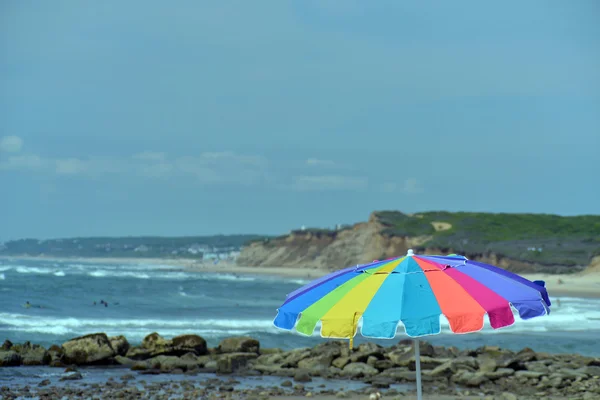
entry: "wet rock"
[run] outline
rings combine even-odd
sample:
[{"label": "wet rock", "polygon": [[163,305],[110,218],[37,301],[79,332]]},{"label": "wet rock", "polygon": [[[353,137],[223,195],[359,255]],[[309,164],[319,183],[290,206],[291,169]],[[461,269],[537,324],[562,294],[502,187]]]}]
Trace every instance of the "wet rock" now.
[{"label": "wet rock", "polygon": [[282,364],[282,367],[287,368],[297,368],[298,362],[305,358],[311,357],[311,350],[304,348],[295,349],[287,353],[287,355]]},{"label": "wet rock", "polygon": [[47,350],[47,354],[49,357],[49,365],[52,367],[62,367],[64,364],[63,360],[64,358],[64,352],[63,348],[57,345],[53,345]]},{"label": "wet rock", "polygon": [[472,387],[478,387],[489,380],[483,372],[473,372],[465,370],[459,370],[456,374],[452,376],[452,381],[459,384]]},{"label": "wet rock", "polygon": [[83,378],[83,377],[81,373],[79,372],[72,372],[63,376],[58,380],[61,381],[80,380]]},{"label": "wet rock", "polygon": [[173,351],[176,355],[182,355],[188,353],[192,353],[196,355],[204,355],[208,353],[207,344],[205,339],[197,335],[189,334],[177,336],[172,339]]},{"label": "wet rock", "polygon": [[157,356],[150,359],[145,362],[149,369],[158,369],[162,372],[172,372],[177,369],[183,370],[182,372],[187,370],[187,369],[197,365],[195,361],[191,361],[187,359],[183,359],[179,357],[174,356],[170,356],[160,355],[162,356]]},{"label": "wet rock", "polygon": [[0,351],[7,351],[11,349],[13,345],[13,343],[11,341],[7,340],[6,339],[0,348]]},{"label": "wet rock", "polygon": [[112,359],[116,354],[115,350],[112,347],[106,334],[102,333],[96,333],[75,338],[70,340],[62,345],[64,352],[64,362],[68,364],[84,365],[97,364],[107,364],[111,363]]},{"label": "wet rock", "polygon": [[293,377],[294,381],[299,382],[305,383],[306,382],[311,382],[312,380],[308,371],[304,370],[297,370],[294,375]]},{"label": "wet rock", "polygon": [[230,338],[226,338],[221,341],[217,349],[221,353],[254,353],[258,354],[260,350],[260,343],[255,339],[248,337],[232,337]]},{"label": "wet rock", "polygon": [[350,363],[350,358],[348,357],[339,357],[331,361],[331,363],[334,367],[342,369],[344,366]]},{"label": "wet rock", "polygon": [[351,363],[345,366],[342,371],[343,375],[348,376],[353,378],[373,376],[379,373],[377,369],[365,363],[359,362]]},{"label": "wet rock", "polygon": [[350,355],[350,360],[352,363],[363,362],[363,363],[367,361],[369,357],[375,357],[378,359],[383,359],[383,355],[384,351],[382,346],[377,345],[373,343],[367,342],[369,343],[363,343],[358,346],[357,351]]},{"label": "wet rock", "polygon": [[247,365],[249,360],[253,360],[257,358],[258,354],[254,352],[247,353],[239,352],[229,353],[221,355],[217,361],[216,372],[222,374],[229,374],[241,369]]},{"label": "wet rock", "polygon": [[38,385],[39,387],[43,387],[48,385],[52,382],[48,379],[45,379],[41,381]]},{"label": "wet rock", "polygon": [[20,355],[22,359],[21,364],[28,366],[43,365],[47,365],[50,361],[50,357],[44,347],[36,344],[31,344],[30,342],[26,342],[21,345],[19,344],[12,346],[11,350],[16,351]]},{"label": "wet rock", "polygon": [[121,356],[125,356],[130,347],[130,345],[125,336],[119,335],[121,336],[114,336],[109,338],[110,343],[117,355]]},{"label": "wet rock", "polygon": [[310,357],[303,359],[298,362],[298,368],[310,370],[319,370],[328,369],[332,363],[333,355],[329,354],[324,354],[318,356]]},{"label": "wet rock", "polygon": [[283,387],[292,387],[293,385],[292,381],[286,380],[281,383],[282,388]]},{"label": "wet rock", "polygon": [[0,351],[0,367],[13,366],[17,366],[21,365],[22,358],[21,357],[18,353],[12,350],[7,350],[9,351]]}]

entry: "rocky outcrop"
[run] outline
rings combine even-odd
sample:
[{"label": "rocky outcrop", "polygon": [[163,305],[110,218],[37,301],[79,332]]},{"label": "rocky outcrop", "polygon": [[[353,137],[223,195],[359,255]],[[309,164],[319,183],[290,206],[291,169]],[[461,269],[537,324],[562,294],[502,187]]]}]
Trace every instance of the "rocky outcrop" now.
[{"label": "rocky outcrop", "polygon": [[[268,375],[287,378],[281,386],[298,388],[301,382],[310,382],[315,377],[358,380],[382,390],[387,390],[386,395],[394,391],[389,387],[398,383],[411,383],[416,381],[416,362],[412,340],[403,340],[390,347],[383,347],[373,343],[364,343],[350,350],[346,341],[326,341],[312,348],[302,348],[286,351],[275,349],[260,349],[259,341],[248,337],[227,338],[213,349],[206,349],[204,339],[194,335],[187,335],[168,340],[155,333],[147,336],[139,347],[147,353],[138,352],[139,359],[135,360],[118,354],[117,348],[122,348],[126,341],[124,337],[109,338],[100,333],[72,339],[61,346],[53,346],[49,349],[27,343],[14,345],[7,341],[0,348],[0,367],[21,365],[27,360],[41,360],[42,364],[61,365],[72,363],[80,365],[119,364],[141,374],[213,372],[222,375]],[[593,399],[600,397],[600,359],[578,355],[537,353],[527,348],[517,352],[490,346],[461,351],[453,347],[439,347],[420,340],[422,380],[425,393],[435,391],[436,395],[454,395],[471,391],[513,400],[513,393],[518,393],[518,398],[553,398],[557,397]],[[74,368],[68,368],[62,380],[81,379],[81,374]],[[155,353],[184,351],[191,350],[183,355],[164,354],[150,355]]]},{"label": "rocky outcrop", "polygon": [[[239,266],[286,267],[309,268],[331,270],[404,255],[411,248],[421,254],[439,254],[462,253],[470,259],[494,265],[517,272],[524,273],[542,272],[559,273],[582,271],[587,265],[542,264],[509,257],[481,246],[481,251],[464,250],[460,248],[440,247],[429,245],[432,235],[423,235],[411,236],[390,233],[389,227],[382,222],[378,213],[374,211],[367,222],[355,224],[351,227],[334,231],[322,230],[298,230],[284,236],[252,242],[243,249],[236,261]],[[433,231],[442,231],[450,229],[451,225],[441,222],[435,222]],[[600,265],[600,255],[591,260],[589,271],[600,270],[596,264]]]},{"label": "rocky outcrop", "polygon": [[75,338],[70,340],[62,345],[64,354],[63,361],[67,364],[83,365],[110,364],[117,353],[113,348],[109,339],[105,333],[96,333]]}]

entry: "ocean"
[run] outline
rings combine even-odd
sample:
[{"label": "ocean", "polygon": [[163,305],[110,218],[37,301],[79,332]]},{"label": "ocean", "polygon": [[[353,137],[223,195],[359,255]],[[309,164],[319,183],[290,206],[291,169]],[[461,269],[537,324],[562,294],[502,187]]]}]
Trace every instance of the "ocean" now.
[{"label": "ocean", "polygon": [[[132,344],[139,344],[148,333],[157,332],[165,337],[188,333],[197,334],[205,338],[210,346],[216,346],[222,338],[239,335],[248,335],[259,339],[262,347],[277,347],[287,349],[314,345],[324,340],[318,336],[318,329],[311,338],[279,330],[272,325],[277,309],[288,293],[308,282],[299,279],[222,273],[185,272],[182,268],[157,264],[128,264],[8,260],[0,260],[0,341],[7,339],[15,343],[28,341],[46,346],[61,343],[73,337],[102,331],[110,335],[125,335]],[[487,325],[480,333],[457,335],[450,333],[447,322],[443,321],[443,333],[426,339],[436,345],[452,345],[462,348],[473,348],[485,345],[497,345],[514,350],[529,347],[537,351],[556,353],[578,353],[600,357],[597,339],[600,335],[600,299],[561,297],[559,306],[554,305],[551,315],[527,321],[517,320],[515,325],[495,332]],[[375,341],[384,345],[391,345],[406,337],[399,333],[396,339]],[[356,345],[364,341],[359,335],[355,340]],[[108,307],[101,305],[100,300],[108,302]],[[23,307],[28,300],[33,307]],[[555,305],[556,297],[551,295]]]}]

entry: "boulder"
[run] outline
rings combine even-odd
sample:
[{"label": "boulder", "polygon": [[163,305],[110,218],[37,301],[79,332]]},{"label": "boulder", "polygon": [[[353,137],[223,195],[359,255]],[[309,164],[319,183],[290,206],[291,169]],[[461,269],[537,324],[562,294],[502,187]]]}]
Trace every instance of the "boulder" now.
[{"label": "boulder", "polygon": [[13,343],[11,341],[7,340],[6,339],[0,348],[0,351],[7,351],[11,349],[13,345]]},{"label": "boulder", "polygon": [[287,353],[287,355],[282,363],[282,367],[287,368],[297,368],[298,362],[305,358],[311,357],[311,350],[304,348],[298,348],[300,349],[295,349]]},{"label": "boulder", "polygon": [[11,345],[10,350],[17,352],[22,359],[21,364],[29,366],[40,365],[45,365],[49,363],[50,359],[45,348],[42,346],[36,344],[32,344],[28,341],[22,344]]},{"label": "boulder", "polygon": [[47,351],[47,354],[49,358],[49,365],[52,367],[60,367],[64,366],[64,361],[63,363],[64,355],[64,349],[60,346],[56,345],[52,345]]},{"label": "boulder", "polygon": [[454,374],[451,380],[456,383],[467,386],[472,387],[478,387],[489,380],[483,372],[473,372],[465,370],[461,370]]},{"label": "boulder", "polygon": [[50,363],[51,358],[45,348],[39,345],[32,345],[29,349],[24,349],[21,351],[22,361],[22,365],[30,366],[41,365],[46,365]]},{"label": "boulder", "polygon": [[177,369],[184,371],[197,367],[197,363],[193,360],[178,357],[174,356],[169,356],[161,355],[152,358],[146,361],[145,363],[149,369],[156,369],[162,372],[172,372]]},{"label": "boulder", "polygon": [[21,365],[22,359],[20,355],[15,351],[11,350],[7,350],[9,351],[0,351],[0,367],[13,366],[17,366]]},{"label": "boulder", "polygon": [[189,334],[187,335],[183,335],[177,336],[172,339],[173,352],[177,355],[182,355],[188,353],[193,353],[197,355],[203,355],[208,354],[207,345],[206,340],[198,335]]},{"label": "boulder", "polygon": [[64,353],[64,362],[67,364],[83,365],[106,364],[111,364],[116,353],[112,347],[110,341],[105,333],[96,333],[75,338],[65,342],[62,346]]},{"label": "boulder", "polygon": [[121,356],[125,356],[127,353],[130,347],[130,345],[125,336],[119,335],[121,336],[118,336],[110,337],[109,340],[112,347],[115,351],[117,355]]},{"label": "boulder", "polygon": [[123,356],[118,355],[114,357],[114,359],[115,363],[119,365],[129,366],[130,367],[136,364],[137,361],[131,359]]},{"label": "boulder", "polygon": [[293,377],[294,381],[304,383],[313,381],[309,374],[308,371],[300,369],[296,371]]},{"label": "boulder", "polygon": [[361,362],[357,362],[355,363],[351,363],[345,366],[342,371],[343,375],[348,376],[352,378],[366,377],[373,376],[379,373],[377,369],[365,363]]},{"label": "boulder", "polygon": [[223,339],[219,344],[217,349],[221,353],[254,353],[258,354],[260,350],[260,346],[259,342],[255,339],[248,337],[232,337]]},{"label": "boulder", "polygon": [[350,359],[352,363],[362,362],[366,362],[369,357],[375,357],[378,359],[383,359],[384,357],[383,355],[384,351],[383,347],[379,345],[373,343],[367,342],[368,343],[363,343],[358,346],[357,351],[350,355]]},{"label": "boulder", "polygon": [[320,370],[327,369],[331,366],[333,359],[333,355],[326,353],[318,356],[310,357],[303,359],[298,362],[298,368],[309,370]]},{"label": "boulder", "polygon": [[234,353],[227,353],[223,354],[218,358],[216,368],[216,372],[222,374],[229,374],[241,369],[247,365],[249,360],[253,360],[258,357],[257,353],[253,352],[236,352]]}]

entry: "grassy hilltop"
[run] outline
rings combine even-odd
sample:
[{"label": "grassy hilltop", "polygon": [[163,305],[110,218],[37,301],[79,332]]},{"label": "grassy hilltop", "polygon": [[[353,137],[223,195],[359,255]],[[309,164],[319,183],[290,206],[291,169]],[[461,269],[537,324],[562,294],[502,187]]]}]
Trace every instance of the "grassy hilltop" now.
[{"label": "grassy hilltop", "polygon": [[398,211],[380,211],[374,213],[375,219],[384,226],[382,234],[393,236],[432,236],[421,247],[426,248],[452,249],[462,253],[496,253],[514,259],[542,264],[581,265],[587,264],[593,256],[600,255],[600,216],[595,215],[575,216],[564,216],[541,214],[480,213],[462,212],[427,212],[412,214],[405,214]]}]

